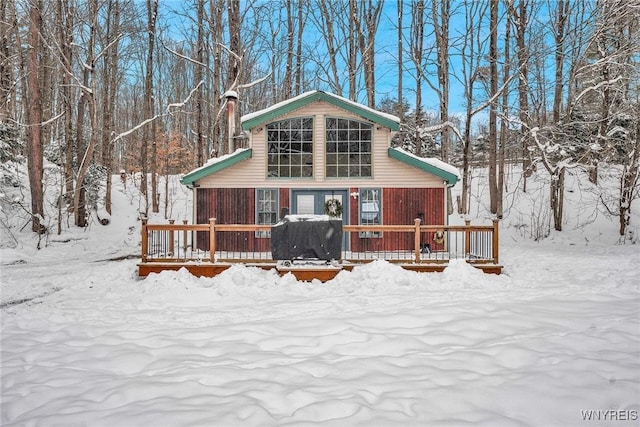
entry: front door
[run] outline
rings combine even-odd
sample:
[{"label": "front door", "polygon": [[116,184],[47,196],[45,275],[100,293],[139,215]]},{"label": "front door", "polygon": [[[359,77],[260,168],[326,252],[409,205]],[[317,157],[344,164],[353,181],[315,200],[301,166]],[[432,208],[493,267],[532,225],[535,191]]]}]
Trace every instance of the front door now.
[{"label": "front door", "polygon": [[[337,200],[342,208],[342,214],[334,219],[341,219],[344,224],[348,224],[348,200],[348,190],[292,190],[292,214],[303,215],[309,214],[314,215],[324,215],[326,202],[332,199]],[[346,234],[343,234],[343,249],[347,249],[346,245],[347,243]]]}]

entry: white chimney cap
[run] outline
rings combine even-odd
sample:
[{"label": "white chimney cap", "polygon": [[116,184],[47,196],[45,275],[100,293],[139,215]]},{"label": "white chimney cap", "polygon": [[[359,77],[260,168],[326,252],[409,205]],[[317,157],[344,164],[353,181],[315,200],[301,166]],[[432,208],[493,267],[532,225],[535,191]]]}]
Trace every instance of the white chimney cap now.
[{"label": "white chimney cap", "polygon": [[233,98],[238,99],[238,95],[236,91],[228,90],[230,91],[226,91],[223,95],[224,98]]}]

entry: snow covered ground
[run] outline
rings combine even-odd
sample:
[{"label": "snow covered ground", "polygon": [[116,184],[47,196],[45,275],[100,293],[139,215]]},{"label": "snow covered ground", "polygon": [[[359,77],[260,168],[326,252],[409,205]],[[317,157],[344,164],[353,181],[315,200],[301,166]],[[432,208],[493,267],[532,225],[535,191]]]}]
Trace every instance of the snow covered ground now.
[{"label": "snow covered ground", "polygon": [[[500,252],[504,275],[485,275],[462,262],[454,262],[442,273],[414,273],[381,261],[340,274],[331,282],[298,282],[292,277],[237,265],[214,279],[196,278],[181,270],[137,279],[136,259],[119,259],[138,254],[140,225],[131,186],[126,191],[116,182],[112,223],[105,227],[94,223],[88,231],[68,231],[49,240],[47,247],[37,252],[31,233],[14,231],[19,244],[1,246],[1,426],[248,426],[253,425],[402,426],[538,426],[639,425],[640,412],[640,244],[617,244],[616,222],[589,209],[589,192],[569,179],[567,230],[537,242],[529,239],[543,218],[534,218],[544,200],[531,181],[529,196],[510,196],[509,210],[502,224]],[[473,202],[478,212],[472,223],[485,220],[481,203]]]}]

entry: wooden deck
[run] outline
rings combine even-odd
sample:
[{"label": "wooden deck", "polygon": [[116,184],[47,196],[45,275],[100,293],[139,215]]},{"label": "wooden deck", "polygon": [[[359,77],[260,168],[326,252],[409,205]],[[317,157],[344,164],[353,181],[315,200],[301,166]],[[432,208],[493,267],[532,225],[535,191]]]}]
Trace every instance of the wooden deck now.
[{"label": "wooden deck", "polygon": [[[186,262],[148,262],[138,264],[139,272],[139,276],[143,277],[153,273],[159,273],[163,271],[177,271],[185,267],[193,276],[206,277],[213,277],[221,273],[231,267],[234,263],[216,263],[204,262],[200,263]],[[286,268],[278,267],[276,263],[245,263],[246,266],[257,267],[266,270],[270,270],[274,269],[281,275],[291,273],[300,281],[311,281],[315,279],[324,282],[331,280],[339,273],[343,270],[350,271],[356,266],[361,264],[347,264],[343,265],[339,268],[331,267],[302,267]],[[413,271],[422,272],[442,272],[448,265],[440,262],[439,264],[399,264],[402,268]],[[480,269],[485,273],[492,274],[501,274],[503,266],[491,264],[477,264],[473,266]]]},{"label": "wooden deck", "polygon": [[[349,242],[363,235],[378,235],[382,237],[365,241],[377,242],[366,250],[354,251],[344,250],[340,262],[325,263],[301,260],[288,263],[271,259],[271,252],[265,249],[270,246],[270,239],[264,237],[264,233],[270,231],[271,226],[248,224],[218,224],[212,219],[209,224],[176,224],[172,221],[168,224],[149,224],[143,219],[142,236],[142,261],[138,265],[139,277],[168,270],[175,271],[185,268],[195,276],[213,277],[238,263],[267,270],[275,269],[281,275],[292,273],[297,280],[306,281],[318,280],[324,282],[332,279],[342,270],[351,271],[355,266],[382,259],[398,265],[405,269],[420,272],[442,272],[452,259],[462,259],[486,273],[501,274],[502,270],[498,255],[498,221],[494,221],[492,226],[471,226],[469,222],[462,226],[441,226],[421,225],[419,219],[410,225],[364,226],[344,225],[345,241]],[[229,244],[230,238],[239,241],[231,245],[237,248],[250,246],[254,248],[261,246],[263,250],[232,250],[220,247],[218,239]],[[432,241],[434,233],[444,233],[444,241]],[[435,249],[432,253],[424,247],[430,242]],[[202,250],[198,246],[203,240],[207,243]],[[226,234],[225,239],[220,239],[222,232]],[[384,245],[379,244],[383,239],[387,239]],[[412,248],[406,248],[408,240]]]}]

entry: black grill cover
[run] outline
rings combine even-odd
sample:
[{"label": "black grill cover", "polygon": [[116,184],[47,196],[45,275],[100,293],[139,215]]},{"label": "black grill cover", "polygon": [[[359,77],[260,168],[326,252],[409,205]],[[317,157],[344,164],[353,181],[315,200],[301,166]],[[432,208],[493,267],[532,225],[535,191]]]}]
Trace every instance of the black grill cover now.
[{"label": "black grill cover", "polygon": [[277,260],[310,259],[331,260],[341,260],[342,234],[342,220],[332,220],[327,216],[294,216],[287,216],[271,228],[272,259]]}]

